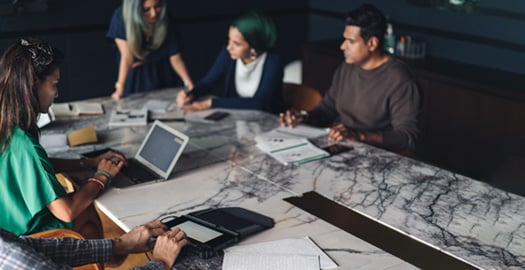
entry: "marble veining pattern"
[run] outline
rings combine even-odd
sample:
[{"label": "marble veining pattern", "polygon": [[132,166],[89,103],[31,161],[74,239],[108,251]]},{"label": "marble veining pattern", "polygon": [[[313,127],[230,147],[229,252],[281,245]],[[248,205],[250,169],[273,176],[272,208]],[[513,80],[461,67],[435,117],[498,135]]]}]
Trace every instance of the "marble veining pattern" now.
[{"label": "marble veining pattern", "polygon": [[[141,201],[142,209],[126,209],[126,205],[111,205],[120,200],[125,201],[135,189],[111,190],[98,201],[116,215],[122,226],[133,226],[148,220],[168,214],[182,213],[202,207],[234,205],[241,205],[261,211],[266,203],[271,202],[276,205],[285,204],[279,199],[313,190],[345,206],[362,213],[370,218],[389,225],[436,248],[465,260],[484,269],[525,269],[525,198],[492,187],[484,183],[408,158],[403,157],[371,146],[355,143],[352,151],[331,158],[300,165],[282,165],[256,148],[253,139],[256,134],[270,130],[279,124],[275,116],[258,112],[227,110],[232,114],[219,123],[211,123],[201,119],[211,111],[186,114],[186,122],[168,122],[174,127],[190,135],[192,145],[198,149],[205,149],[208,154],[198,159],[214,160],[201,166],[206,168],[174,174],[175,180],[153,185],[159,187],[154,196],[163,201],[173,201],[160,210],[158,203]],[[72,119],[60,120],[43,129],[43,134],[64,133],[92,124],[96,127],[101,144],[83,146],[62,150],[49,149],[50,156],[63,157],[77,157],[79,153],[109,146],[121,150],[127,155],[132,155],[146,134],[148,127],[107,129],[107,113],[100,117],[82,117],[82,122]],[[128,108],[140,107],[147,98],[167,99],[175,96],[175,91],[161,91],[143,95],[135,95],[127,98],[119,104],[106,100],[102,101],[107,112],[117,106]],[[354,239],[351,245],[335,247],[331,253],[338,254],[364,244]],[[197,195],[179,191],[196,186],[206,188],[198,197],[184,197]],[[283,215],[289,220],[296,220],[294,216],[288,216],[289,212],[272,212],[272,217]],[[173,184],[173,191],[161,186]],[[294,209],[301,217],[308,214]],[[308,226],[312,226],[323,221],[316,220]],[[318,230],[314,232],[322,233],[326,228]],[[402,267],[407,267],[407,263],[401,262]],[[392,268],[392,262],[388,260],[388,265]],[[174,195],[181,199],[173,200]],[[327,143],[320,139],[318,143]],[[147,192],[153,192],[150,186]]]}]

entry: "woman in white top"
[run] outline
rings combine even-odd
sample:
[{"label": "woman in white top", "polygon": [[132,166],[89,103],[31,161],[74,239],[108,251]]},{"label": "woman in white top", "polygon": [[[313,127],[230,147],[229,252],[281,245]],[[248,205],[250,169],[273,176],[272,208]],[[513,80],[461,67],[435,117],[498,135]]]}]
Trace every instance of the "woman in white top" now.
[{"label": "woman in white top", "polygon": [[[191,92],[180,91],[177,97],[177,103],[182,111],[195,111],[213,108],[254,109],[277,113],[283,110],[284,104],[282,97],[281,90],[283,75],[283,68],[282,61],[279,55],[271,51],[276,42],[277,36],[275,25],[269,17],[257,12],[250,12],[240,17],[230,25],[228,35],[228,44],[219,54],[214,64],[203,79],[199,81]],[[222,97],[212,98],[201,98],[210,92],[222,78],[224,82],[224,91]]]}]

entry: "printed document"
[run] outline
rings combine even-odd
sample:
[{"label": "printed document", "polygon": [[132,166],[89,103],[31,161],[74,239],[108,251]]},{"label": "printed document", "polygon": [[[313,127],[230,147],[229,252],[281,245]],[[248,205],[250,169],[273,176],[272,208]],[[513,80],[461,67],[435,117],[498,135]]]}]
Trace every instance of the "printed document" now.
[{"label": "printed document", "polygon": [[[237,265],[242,264],[250,266],[242,269],[251,269],[255,270],[263,269],[315,269],[310,267],[318,267],[316,269],[333,269],[339,266],[313,242],[309,236],[297,238],[289,238],[278,240],[245,245],[241,245],[230,247],[225,250],[223,265],[223,270],[240,269],[242,268],[228,268],[233,264]],[[286,257],[290,257],[289,259],[302,268],[263,268],[271,261],[280,261],[279,263],[283,265],[285,264]],[[317,263],[314,263],[312,256],[317,257]],[[260,259],[265,262],[259,262]],[[278,255],[286,255],[281,257]]]}]

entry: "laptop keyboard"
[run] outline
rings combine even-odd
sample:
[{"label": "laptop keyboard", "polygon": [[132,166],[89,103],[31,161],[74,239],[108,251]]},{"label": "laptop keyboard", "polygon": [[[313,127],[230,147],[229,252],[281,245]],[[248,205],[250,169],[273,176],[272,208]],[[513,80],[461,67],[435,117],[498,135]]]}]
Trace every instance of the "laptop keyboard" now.
[{"label": "laptop keyboard", "polygon": [[155,180],[161,178],[159,176],[151,172],[139,162],[134,159],[128,159],[128,165],[122,167],[120,172],[130,178],[133,182],[137,183],[141,183],[150,181]]}]

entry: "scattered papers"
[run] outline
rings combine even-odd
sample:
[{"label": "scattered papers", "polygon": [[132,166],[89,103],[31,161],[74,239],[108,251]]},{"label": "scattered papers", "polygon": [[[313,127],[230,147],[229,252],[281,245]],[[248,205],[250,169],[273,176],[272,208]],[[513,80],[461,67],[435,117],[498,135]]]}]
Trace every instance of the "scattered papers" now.
[{"label": "scattered papers", "polygon": [[149,113],[149,118],[152,120],[179,121],[183,121],[185,117],[185,113],[177,109],[177,104],[171,101],[159,100],[154,99],[152,100],[148,100],[143,106],[143,108],[147,109]]},{"label": "scattered papers", "polygon": [[52,150],[56,150],[67,149],[69,148],[66,134],[45,134],[40,136],[40,143],[47,151]]},{"label": "scattered papers", "polygon": [[56,117],[68,116],[89,115],[96,115],[105,114],[103,109],[102,104],[94,102],[73,102],[71,103],[54,103],[50,108],[51,113]]},{"label": "scattered papers", "polygon": [[150,99],[143,105],[143,109],[144,108],[151,112],[160,113],[165,113],[169,111],[171,111],[176,108],[176,103],[174,103],[170,101],[154,99]]},{"label": "scattered papers", "polygon": [[40,129],[41,128],[45,126],[53,121],[52,116],[51,117],[50,113],[40,113],[38,118],[37,125]]},{"label": "scattered papers", "polygon": [[224,270],[245,270],[247,269],[254,270],[320,270],[319,261],[319,257],[315,255],[307,255],[261,254],[226,253],[228,254],[224,258],[222,268]]},{"label": "scattered papers", "polygon": [[147,125],[147,121],[148,111],[146,108],[143,108],[138,110],[115,110],[111,112],[110,118],[108,123],[109,127],[115,127],[136,126],[140,126]]},{"label": "scattered papers", "polygon": [[[250,269],[254,270],[273,269],[336,269],[338,265],[326,254],[307,236],[300,238],[289,238],[280,240],[264,242],[253,244],[235,246],[225,249],[223,265],[222,270]],[[283,267],[283,265],[287,265],[291,263],[290,267]],[[270,264],[275,261],[276,265],[272,264],[270,269]],[[293,267],[298,266],[298,268]]]},{"label": "scattered papers", "polygon": [[275,129],[274,131],[278,133],[284,134],[295,137],[301,137],[313,139],[322,136],[327,136],[328,134],[328,129],[324,128],[315,127],[303,124],[299,124],[293,128],[285,127],[280,127]]},{"label": "scattered papers", "polygon": [[329,153],[315,146],[306,138],[297,136],[287,133],[280,132],[279,129],[275,129],[269,132],[257,135],[255,139],[258,148],[265,152],[276,159],[280,162],[286,165],[290,163],[300,164],[315,160],[321,159],[329,156]]}]

